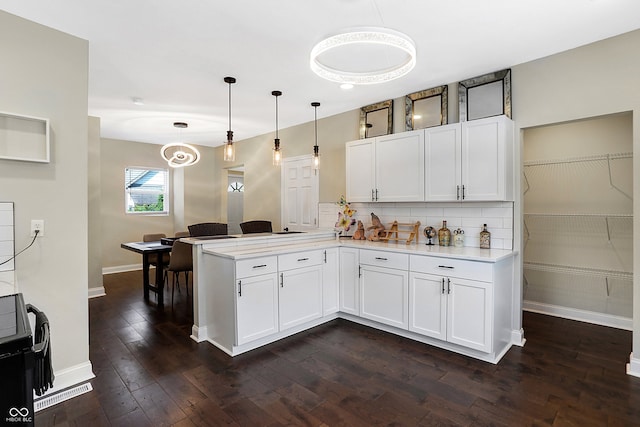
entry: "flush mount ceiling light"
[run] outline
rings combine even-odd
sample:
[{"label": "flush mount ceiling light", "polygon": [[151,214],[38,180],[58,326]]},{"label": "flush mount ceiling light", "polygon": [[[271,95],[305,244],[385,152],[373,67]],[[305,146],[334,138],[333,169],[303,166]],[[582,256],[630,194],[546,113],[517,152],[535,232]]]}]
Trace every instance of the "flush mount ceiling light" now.
[{"label": "flush mount ceiling light", "polygon": [[[196,148],[188,144],[180,142],[163,145],[161,152],[163,159],[167,162],[170,167],[176,168],[188,166],[195,164],[200,160],[200,153]],[[188,124],[183,122],[174,122],[173,126],[179,129],[184,129],[188,127]]]},{"label": "flush mount ceiling light", "polygon": [[385,28],[371,27],[365,27],[348,30],[342,33],[328,37],[315,45],[310,54],[310,66],[313,72],[325,79],[343,84],[374,84],[386,82],[400,77],[408,73],[416,66],[416,50],[414,42],[407,36],[399,32]]}]

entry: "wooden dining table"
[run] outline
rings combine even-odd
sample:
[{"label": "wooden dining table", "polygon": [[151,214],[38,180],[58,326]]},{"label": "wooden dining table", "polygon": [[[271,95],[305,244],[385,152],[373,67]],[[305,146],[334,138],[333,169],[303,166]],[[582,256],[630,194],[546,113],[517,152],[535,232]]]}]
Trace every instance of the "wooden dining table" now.
[{"label": "wooden dining table", "polygon": [[[157,293],[157,307],[161,310],[164,306],[164,282],[163,259],[163,254],[171,252],[172,246],[159,241],[152,241],[150,242],[136,242],[122,243],[121,248],[142,254],[143,264],[143,295],[145,301],[149,301],[149,291]],[[150,281],[149,268],[154,257],[156,261],[155,282],[153,285]]]}]

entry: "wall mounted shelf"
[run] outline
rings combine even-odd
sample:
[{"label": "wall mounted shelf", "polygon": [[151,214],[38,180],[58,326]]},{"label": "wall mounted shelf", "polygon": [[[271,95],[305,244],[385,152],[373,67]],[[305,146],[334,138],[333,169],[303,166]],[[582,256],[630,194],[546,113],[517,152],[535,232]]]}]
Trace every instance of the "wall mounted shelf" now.
[{"label": "wall mounted shelf", "polygon": [[50,163],[50,140],[49,121],[48,119],[3,112],[0,112],[0,159],[44,163]]}]

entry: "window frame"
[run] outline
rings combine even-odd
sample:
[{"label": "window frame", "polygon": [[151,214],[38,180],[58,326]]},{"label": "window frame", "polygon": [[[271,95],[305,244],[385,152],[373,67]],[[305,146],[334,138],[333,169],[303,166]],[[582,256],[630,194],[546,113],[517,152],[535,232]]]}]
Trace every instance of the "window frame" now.
[{"label": "window frame", "polygon": [[[126,166],[124,173],[124,207],[126,215],[161,216],[168,216],[170,213],[170,170],[168,169],[155,167],[135,166]],[[129,203],[130,187],[127,189],[127,175],[129,170],[159,171],[164,173],[164,188],[162,193],[157,193],[163,195],[163,211],[129,211]]]}]

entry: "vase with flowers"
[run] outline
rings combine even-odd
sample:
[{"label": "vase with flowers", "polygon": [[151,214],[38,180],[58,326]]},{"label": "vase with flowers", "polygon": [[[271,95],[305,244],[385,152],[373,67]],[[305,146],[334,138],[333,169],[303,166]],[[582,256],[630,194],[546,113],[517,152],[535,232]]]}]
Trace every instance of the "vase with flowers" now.
[{"label": "vase with flowers", "polygon": [[339,200],[336,204],[340,207],[338,214],[338,220],[335,225],[335,230],[339,232],[343,235],[347,235],[352,226],[356,224],[354,216],[357,211],[351,208],[350,204],[346,200],[343,194]]}]

